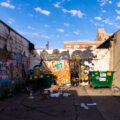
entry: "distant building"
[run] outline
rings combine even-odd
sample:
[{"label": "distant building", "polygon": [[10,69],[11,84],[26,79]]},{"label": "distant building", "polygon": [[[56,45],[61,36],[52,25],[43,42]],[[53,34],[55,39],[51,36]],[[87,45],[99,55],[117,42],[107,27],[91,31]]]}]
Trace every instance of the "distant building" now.
[{"label": "distant building", "polygon": [[73,50],[78,49],[84,49],[91,48],[95,49],[96,48],[103,42],[113,35],[112,33],[106,33],[104,29],[98,29],[97,34],[95,41],[65,41],[64,44],[64,49],[75,49]]},{"label": "distant building", "polygon": [[106,33],[104,29],[98,29],[97,34],[95,41],[102,41],[103,42],[113,35],[112,33]]},{"label": "distant building", "polygon": [[64,49],[82,49],[91,48],[95,48],[99,46],[102,42],[100,41],[65,41],[64,44]]}]

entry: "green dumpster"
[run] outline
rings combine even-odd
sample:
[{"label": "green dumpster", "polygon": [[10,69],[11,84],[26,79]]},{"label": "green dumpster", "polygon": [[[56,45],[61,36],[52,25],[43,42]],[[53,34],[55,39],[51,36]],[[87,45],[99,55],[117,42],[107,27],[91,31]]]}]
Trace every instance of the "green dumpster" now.
[{"label": "green dumpster", "polygon": [[90,85],[93,87],[110,87],[112,85],[113,77],[114,72],[112,71],[90,71],[89,74]]},{"label": "green dumpster", "polygon": [[45,74],[44,76],[44,80],[43,85],[44,83],[44,88],[48,88],[51,87],[52,82],[53,78],[53,74]]}]

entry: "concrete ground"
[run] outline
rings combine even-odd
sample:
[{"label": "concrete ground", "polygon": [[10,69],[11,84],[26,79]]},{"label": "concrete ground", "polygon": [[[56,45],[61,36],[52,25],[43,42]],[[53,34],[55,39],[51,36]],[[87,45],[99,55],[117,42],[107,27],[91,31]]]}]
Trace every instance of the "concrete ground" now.
[{"label": "concrete ground", "polygon": [[[5,100],[6,101],[0,101],[0,120],[120,120],[120,113],[119,115],[120,107],[120,98],[119,94],[115,95],[113,95],[113,92],[108,88],[99,88],[95,89],[87,87],[72,87],[63,91],[71,94],[71,96],[67,97],[52,98],[48,98],[44,101],[42,98],[41,92],[37,92],[32,95],[34,95],[34,99],[32,100],[28,99],[28,95],[24,94],[20,94],[13,97]],[[84,104],[90,103],[94,103],[92,102],[96,102],[97,106],[88,106],[88,109],[83,109],[85,108],[80,107],[81,103],[86,103]]]}]

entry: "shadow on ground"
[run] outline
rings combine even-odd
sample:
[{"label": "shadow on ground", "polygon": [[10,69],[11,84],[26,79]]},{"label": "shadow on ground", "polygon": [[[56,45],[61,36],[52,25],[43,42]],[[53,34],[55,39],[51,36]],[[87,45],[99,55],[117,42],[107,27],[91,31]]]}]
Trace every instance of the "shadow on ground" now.
[{"label": "shadow on ground", "polygon": [[[59,98],[52,98],[48,97],[47,99],[43,100],[42,97],[42,93],[39,91],[38,91],[32,95],[34,95],[34,99],[32,100],[28,99],[28,95],[24,94],[20,94],[13,97],[5,100],[6,101],[0,101],[0,120],[120,120],[120,115],[118,111],[119,111],[120,103],[120,97],[118,96],[115,97],[111,96],[100,96],[95,95],[89,96],[87,90],[81,87],[74,87],[63,90],[64,93],[70,93],[71,95],[67,97],[60,96]],[[88,110],[81,107],[80,108],[81,103],[86,103],[84,104],[90,103],[94,103],[92,102],[96,102],[97,105],[95,106],[88,106]]]}]

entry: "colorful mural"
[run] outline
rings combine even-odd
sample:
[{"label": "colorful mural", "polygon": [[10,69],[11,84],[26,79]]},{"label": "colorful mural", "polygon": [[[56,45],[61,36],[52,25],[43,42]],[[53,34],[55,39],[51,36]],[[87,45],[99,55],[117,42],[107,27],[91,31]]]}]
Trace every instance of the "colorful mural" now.
[{"label": "colorful mural", "polygon": [[89,68],[90,67],[81,65],[81,75],[80,79],[83,83],[83,81],[88,81],[89,80],[88,76],[89,72]]},{"label": "colorful mural", "polygon": [[8,91],[12,91],[15,87],[15,86],[18,82],[22,82],[27,79],[27,75],[29,74],[29,59],[30,58],[26,57],[25,52],[24,53],[22,56],[20,52],[17,52],[17,54],[10,54],[9,52],[5,51],[2,52],[6,54],[6,55],[5,57],[3,53],[2,56],[3,54],[2,59],[0,62],[0,97],[2,93],[3,90],[4,92],[7,88]]},{"label": "colorful mural", "polygon": [[62,60],[60,61],[45,61],[46,66],[47,66],[49,71],[53,73],[51,74],[54,74],[55,77],[58,85],[61,85],[70,83],[70,73],[69,62],[66,60]]},{"label": "colorful mural", "polygon": [[43,77],[44,74],[52,74],[54,75],[54,79],[58,85],[62,85],[70,83],[70,71],[69,64],[67,60],[61,60],[59,61],[44,61],[43,60],[42,65],[37,65],[35,66],[32,74],[31,75],[31,79],[37,79]]}]

